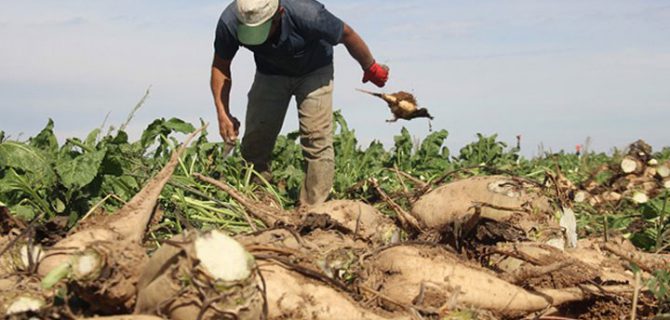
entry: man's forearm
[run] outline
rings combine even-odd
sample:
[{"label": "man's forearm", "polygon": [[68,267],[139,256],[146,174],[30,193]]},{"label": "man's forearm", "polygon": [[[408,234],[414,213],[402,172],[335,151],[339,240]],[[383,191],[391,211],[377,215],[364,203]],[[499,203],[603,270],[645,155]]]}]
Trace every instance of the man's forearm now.
[{"label": "man's forearm", "polygon": [[349,26],[346,23],[344,26],[344,31],[341,42],[343,43],[352,57],[360,64],[362,69],[367,69],[374,63],[374,59],[367,45],[357,33]]},{"label": "man's forearm", "polygon": [[232,82],[229,73],[226,75],[224,70],[222,70],[215,66],[213,66],[211,72],[211,89],[217,112],[219,119],[229,117],[230,110],[229,109],[229,100]]}]

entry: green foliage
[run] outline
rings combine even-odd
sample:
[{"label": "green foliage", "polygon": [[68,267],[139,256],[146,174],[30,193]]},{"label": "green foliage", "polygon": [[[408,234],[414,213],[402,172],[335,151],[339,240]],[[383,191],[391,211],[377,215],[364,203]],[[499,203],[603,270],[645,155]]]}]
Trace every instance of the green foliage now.
[{"label": "green foliage", "polygon": [[504,165],[512,163],[519,159],[518,150],[514,149],[507,151],[506,152],[507,144],[497,140],[497,134],[488,137],[478,133],[477,136],[478,140],[477,141],[467,145],[460,150],[460,154],[457,158],[463,166],[469,166],[481,164],[484,165],[493,166]]},{"label": "green foliage", "polygon": [[366,179],[371,176],[379,175],[383,168],[382,163],[388,159],[388,155],[379,142],[373,141],[366,150],[362,150],[359,146],[353,130],[350,130],[345,120],[339,112],[334,113],[334,139],[335,165],[337,172],[334,179],[334,186],[336,197],[345,197],[351,187],[357,183]]},{"label": "green foliage", "polygon": [[670,312],[670,273],[664,270],[659,270],[653,273],[653,277],[648,281],[647,286],[651,293],[652,293],[659,303],[659,313]]},{"label": "green foliage", "polygon": [[450,157],[449,149],[443,146],[448,136],[448,132],[445,130],[439,130],[441,131],[434,132],[430,134],[424,139],[416,153],[414,159],[417,169],[444,169],[448,166],[444,165],[449,163],[449,155]]},{"label": "green foliage", "polygon": [[634,236],[635,244],[648,250],[660,250],[666,245],[670,245],[670,206],[668,206],[668,201],[670,197],[670,193],[666,190],[663,194],[640,206],[639,210],[642,218],[651,228],[647,228]]},{"label": "green foliage", "polygon": [[290,198],[296,199],[298,195],[298,191],[304,175],[302,168],[302,160],[303,162],[302,150],[298,142],[299,132],[292,132],[287,135],[278,137],[273,153],[273,175],[276,180],[285,182],[282,187],[287,193]]},{"label": "green foliage", "polygon": [[[106,135],[101,128],[93,130],[82,140],[72,137],[59,145],[54,133],[54,123],[50,119],[44,129],[24,143],[0,137],[0,204],[8,206],[16,214],[28,220],[42,214],[48,218],[58,215],[70,217],[71,225],[95,206],[113,212],[136,194],[149,177],[163,166],[178,143],[176,136],[194,131],[194,125],[174,118],[156,120],[149,124],[138,141],[130,141],[126,132],[110,130]],[[394,138],[394,144],[387,150],[378,140],[362,147],[340,112],[335,112],[333,120],[333,143],[336,171],[332,193],[333,198],[356,198],[371,202],[378,201],[378,195],[366,182],[373,176],[388,193],[397,195],[416,189],[417,183],[396,173],[396,168],[427,183],[458,169],[466,175],[504,173],[540,180],[546,172],[554,172],[558,169],[574,184],[581,184],[600,166],[615,163],[617,155],[589,152],[580,156],[563,152],[527,159],[520,157],[518,148],[510,148],[496,136],[477,135],[477,140],[463,147],[458,154],[452,155],[445,144],[449,135],[446,130],[435,131],[419,141],[404,127]],[[165,189],[160,200],[167,211],[161,226],[168,232],[181,230],[183,221],[205,228],[223,227],[238,231],[248,228],[240,207],[226,194],[211,186],[200,183],[191,176],[196,172],[225,181],[253,198],[262,190],[287,209],[296,205],[303,177],[304,159],[297,131],[278,137],[273,154],[271,183],[258,176],[242,158],[239,145],[226,157],[224,144],[209,141],[205,131],[183,155],[173,178]],[[625,201],[620,207],[603,212],[582,204],[575,207],[582,235],[601,235],[605,230],[623,233],[639,247],[650,250],[665,249],[670,245],[670,224],[667,192],[640,207]],[[594,178],[600,182],[610,179],[611,173],[606,170]],[[655,154],[660,159],[670,157],[670,149],[666,148]],[[403,205],[408,205],[402,197],[395,197]],[[254,184],[254,180],[262,181],[260,185]]]},{"label": "green foliage", "polygon": [[[665,147],[660,151],[655,153],[653,157],[658,160],[661,161],[666,161],[670,160],[670,147]],[[1,138],[0,140],[1,142]]]},{"label": "green foliage", "polygon": [[168,156],[168,143],[166,139],[170,134],[176,132],[186,134],[193,132],[195,130],[194,126],[174,117],[169,120],[162,118],[151,123],[143,133],[140,140],[141,146],[146,149],[150,147],[154,142],[158,141],[158,146],[155,151],[154,156],[155,158]]},{"label": "green foliage", "polygon": [[93,181],[94,178],[98,175],[101,164],[106,154],[106,149],[83,153],[71,158],[61,159],[56,163],[55,168],[64,187],[70,189],[79,189],[84,187]]},{"label": "green foliage", "polygon": [[[23,217],[30,219],[42,212],[50,212],[54,210],[45,197],[45,192],[56,184],[56,174],[52,166],[53,162],[45,152],[32,145],[13,141],[6,141],[0,144],[0,201],[6,202],[14,212]],[[47,142],[52,139],[46,138],[53,127],[53,123],[50,120],[48,126],[37,136],[41,139],[34,138],[31,142],[38,146],[44,146],[47,150],[52,148]]]},{"label": "green foliage", "polygon": [[414,146],[412,141],[412,137],[407,129],[403,127],[400,134],[394,137],[395,144],[393,149],[391,161],[399,167],[404,170],[411,168],[411,160],[412,150]]},{"label": "green foliage", "polygon": [[[367,148],[363,149],[359,146],[354,130],[351,130],[339,111],[333,114],[333,146],[335,154],[335,165],[337,172],[335,176],[333,189],[335,198],[367,197],[371,194],[357,194],[353,187],[371,177],[381,177],[383,183],[393,185],[397,183],[396,177],[388,171],[396,166],[401,170],[424,177],[433,177],[452,167],[449,157],[449,149],[443,146],[448,134],[447,130],[441,130],[431,134],[419,144],[415,144],[408,130],[403,128],[400,134],[395,137],[395,146],[389,151],[385,150],[383,145],[377,141],[372,141]],[[288,199],[297,199],[303,177],[304,160],[298,139],[300,133],[292,132],[285,136],[278,136],[273,155],[272,175],[285,193]],[[365,193],[368,189],[366,184],[360,186]]]},{"label": "green foliage", "polygon": [[46,177],[51,177],[53,172],[52,172],[45,152],[27,144],[12,141],[8,141],[0,144],[0,164],[4,167],[8,167]]},{"label": "green foliage", "polygon": [[[144,173],[143,179],[165,162],[170,151],[168,136],[174,132],[185,133],[193,130],[193,126],[177,119],[167,121],[160,119],[151,124],[143,134],[143,139],[137,143],[129,143],[127,133],[120,131],[114,136],[110,135],[100,137],[101,129],[95,129],[82,141],[76,138],[69,139],[60,147],[53,132],[54,123],[50,120],[42,131],[26,143],[15,141],[5,141],[0,144],[0,201],[7,204],[13,212],[22,217],[29,219],[41,214],[51,217],[57,215],[68,215],[72,224],[105,196],[113,194],[117,200],[128,201],[139,189],[141,184],[134,175]],[[142,156],[155,140],[160,141],[152,159]],[[105,208],[112,210],[118,207],[121,203],[111,204]]]},{"label": "green foliage", "polygon": [[54,123],[52,119],[49,119],[47,125],[38,135],[34,137],[29,139],[29,145],[37,149],[42,150],[48,154],[54,154],[58,149],[58,144],[57,140],[53,131]]},{"label": "green foliage", "polygon": [[[23,142],[9,139],[0,130],[0,206],[7,206],[15,216],[28,220],[41,216],[46,219],[56,216],[69,217],[70,227],[93,208],[113,212],[134,196],[152,175],[163,167],[178,144],[176,136],[193,132],[196,127],[177,118],[167,119],[160,118],[148,125],[138,141],[130,141],[126,132],[109,130],[105,135],[102,129],[92,130],[84,139],[70,138],[59,144],[54,133],[54,124],[51,118],[37,135]],[[361,199],[373,203],[378,202],[378,194],[367,184],[367,179],[376,178],[382,187],[403,206],[409,206],[405,196],[419,185],[433,181],[449,172],[465,175],[504,173],[541,181],[547,172],[560,172],[573,184],[578,185],[592,178],[599,183],[609,180],[612,176],[611,170],[597,170],[608,165],[618,165],[621,155],[587,152],[580,156],[562,151],[529,159],[521,157],[519,148],[511,148],[496,135],[487,136],[477,133],[477,140],[461,148],[458,154],[452,155],[445,144],[449,134],[445,129],[433,132],[420,141],[404,128],[394,138],[394,145],[388,150],[377,140],[363,148],[341,114],[335,111],[333,121],[333,144],[336,171],[332,193],[333,198]],[[280,206],[290,208],[296,205],[303,177],[304,158],[297,131],[278,137],[272,156],[273,181],[269,182],[255,172],[242,158],[239,145],[227,156],[225,144],[208,141],[206,130],[184,153],[172,178],[161,194],[160,202],[165,211],[164,218],[149,237],[157,238],[178,232],[191,225],[201,229],[221,228],[233,233],[249,231],[251,227],[244,217],[244,209],[227,194],[210,185],[201,183],[192,177],[196,172],[225,181],[250,198],[267,195]],[[670,192],[666,191],[645,204],[637,205],[629,201],[623,201],[615,207],[595,209],[586,204],[574,205],[581,236],[602,236],[605,232],[622,234],[640,248],[650,251],[667,251],[670,247]],[[648,283],[649,290],[658,300],[662,312],[670,312],[670,274],[666,271],[657,271]],[[653,154],[660,161],[670,160],[670,147]],[[451,313],[450,318],[472,318],[474,313],[467,311]],[[421,182],[404,177],[397,170],[410,174]]]}]

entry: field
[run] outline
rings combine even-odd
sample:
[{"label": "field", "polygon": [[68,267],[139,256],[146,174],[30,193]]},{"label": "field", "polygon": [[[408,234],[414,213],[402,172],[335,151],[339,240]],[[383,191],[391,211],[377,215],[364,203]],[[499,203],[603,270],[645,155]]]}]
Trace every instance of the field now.
[{"label": "field", "polygon": [[670,147],[655,151],[643,141],[631,141],[629,148],[600,154],[592,151],[548,153],[532,159],[521,157],[519,148],[484,135],[455,153],[443,146],[449,132],[440,129],[417,142],[405,128],[395,138],[395,145],[387,150],[377,141],[362,149],[342,116],[335,112],[336,177],[331,201],[315,208],[297,209],[303,163],[297,132],[279,138],[274,151],[273,176],[269,181],[246,166],[237,149],[225,156],[223,144],[209,141],[217,132],[208,133],[207,125],[186,123],[178,119],[158,119],[148,125],[138,141],[130,141],[122,126],[97,128],[86,137],[57,142],[52,121],[35,137],[17,141],[0,133],[0,314],[9,318],[71,319],[101,316],[135,315],[110,319],[441,319],[669,319],[670,309]]}]

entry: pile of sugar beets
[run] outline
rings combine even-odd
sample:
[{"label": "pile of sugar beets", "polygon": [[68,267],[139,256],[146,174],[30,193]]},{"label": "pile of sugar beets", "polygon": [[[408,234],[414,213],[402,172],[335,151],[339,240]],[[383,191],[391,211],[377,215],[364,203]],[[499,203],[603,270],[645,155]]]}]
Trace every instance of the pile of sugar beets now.
[{"label": "pile of sugar beets", "polygon": [[[575,202],[586,202],[595,207],[615,206],[624,199],[629,198],[638,203],[645,203],[651,198],[655,197],[670,187],[670,161],[660,162],[652,157],[652,147],[643,141],[639,140],[629,146],[627,153],[618,164],[606,164],[602,165],[591,173],[589,178],[577,186],[572,184],[566,180],[564,187],[574,194]],[[604,181],[598,181],[600,176],[605,176]]]},{"label": "pile of sugar beets", "polygon": [[[192,136],[132,200],[114,214],[87,217],[63,239],[46,249],[21,236],[23,224],[4,219],[0,249],[6,249],[0,258],[0,314],[8,318],[63,319],[93,317],[104,319],[421,319],[561,319],[586,315],[593,318],[608,313],[629,314],[634,301],[641,310],[650,296],[641,284],[656,269],[670,269],[670,256],[640,252],[623,238],[576,239],[571,203],[558,195],[555,178],[544,184],[510,176],[479,176],[454,181],[421,194],[407,211],[383,193],[373,178],[369,182],[398,213],[392,218],[361,202],[338,199],[307,210],[292,212],[246,198],[228,185],[201,175],[195,177],[225,190],[255,219],[267,226],[252,233],[233,236],[217,231],[187,231],[165,242],[149,256],[143,242],[157,199]],[[86,311],[70,307],[74,299],[88,303]],[[641,272],[632,272],[631,264],[639,266]]]}]

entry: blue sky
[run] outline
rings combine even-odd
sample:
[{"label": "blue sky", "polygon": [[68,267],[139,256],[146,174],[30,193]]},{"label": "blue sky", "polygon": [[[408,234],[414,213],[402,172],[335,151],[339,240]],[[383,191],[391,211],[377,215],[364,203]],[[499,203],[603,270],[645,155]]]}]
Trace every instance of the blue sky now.
[{"label": "blue sky", "polygon": [[[657,148],[670,145],[670,5],[669,1],[523,0],[467,1],[323,0],[326,7],[355,28],[369,44],[376,58],[392,68],[386,91],[409,90],[434,114],[433,129],[448,129],[447,145],[454,152],[475,138],[476,133],[494,134],[512,145],[517,134],[523,134],[523,151],[528,156],[536,155],[541,144],[545,150],[570,150],[590,136],[594,150],[609,151],[642,137]],[[230,1],[109,0],[5,1],[0,12],[0,128],[13,136],[32,136],[40,130],[51,116],[55,121],[58,137],[82,136],[100,125],[110,112],[108,123],[120,125],[150,84],[151,95],[128,129],[135,137],[156,117],[178,117],[196,123],[200,117],[215,124],[216,118],[208,86],[214,30],[219,14]],[[390,148],[393,137],[405,125],[418,139],[429,133],[426,120],[386,124],[389,114],[384,104],[356,92],[355,88],[376,89],[370,84],[362,85],[360,68],[341,45],[336,50],[335,108],[341,109],[363,145],[378,139]],[[241,49],[234,61],[232,111],[242,120],[254,68],[251,54]],[[283,131],[297,130],[297,114],[292,103]]]}]

